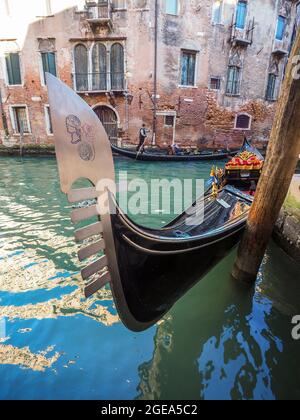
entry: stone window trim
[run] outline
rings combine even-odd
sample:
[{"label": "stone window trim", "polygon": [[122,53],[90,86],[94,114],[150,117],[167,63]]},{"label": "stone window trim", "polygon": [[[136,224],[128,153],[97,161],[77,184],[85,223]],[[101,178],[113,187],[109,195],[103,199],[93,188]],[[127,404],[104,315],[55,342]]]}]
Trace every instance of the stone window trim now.
[{"label": "stone window trim", "polygon": [[[94,48],[98,44],[102,44],[106,49],[106,60],[107,72],[110,73],[111,71],[111,55],[112,47],[116,44],[120,44],[123,49],[123,57],[124,79],[124,92],[126,89],[126,78],[125,76],[127,71],[126,54],[126,44],[124,39],[114,39],[110,40],[99,40],[91,42],[87,42],[81,41],[75,43],[72,50],[72,62],[73,84],[73,89],[77,92],[83,93],[85,92],[77,89],[76,72],[76,49],[78,46],[82,46],[86,48],[87,52],[87,62],[88,74],[93,74],[93,54]],[[93,82],[92,79],[87,81],[88,87],[87,92],[97,92],[92,89]],[[111,90],[111,79],[107,83],[107,90],[101,90],[98,92],[106,92]]]},{"label": "stone window trim", "polygon": [[26,115],[28,130],[28,132],[24,133],[23,132],[23,136],[30,136],[32,133],[30,120],[29,116],[29,112],[28,105],[26,104],[15,104],[9,106],[9,112],[11,123],[11,124],[13,131],[13,135],[15,136],[19,136],[21,135],[18,131],[16,123],[15,110],[17,108],[25,108],[26,110]]},{"label": "stone window trim", "polygon": [[[235,117],[234,130],[243,131],[249,131],[251,130],[253,117],[249,114],[245,112],[241,112],[237,114],[236,115]],[[249,118],[249,124],[247,128],[242,128],[237,126],[238,124],[238,120],[240,116],[245,116]]]},{"label": "stone window trim", "polygon": [[44,107],[45,120],[46,130],[47,136],[54,136],[52,123],[51,121],[50,108],[49,104],[45,104]]},{"label": "stone window trim", "polygon": [[[22,54],[20,50],[16,50],[11,51],[7,51],[1,59],[2,69],[5,71],[3,71],[5,87],[10,88],[20,87],[24,87],[24,76],[23,65]],[[11,53],[19,55],[20,69],[21,80],[21,84],[10,84],[9,82],[9,78],[7,65],[6,61],[5,56],[11,54]]]}]

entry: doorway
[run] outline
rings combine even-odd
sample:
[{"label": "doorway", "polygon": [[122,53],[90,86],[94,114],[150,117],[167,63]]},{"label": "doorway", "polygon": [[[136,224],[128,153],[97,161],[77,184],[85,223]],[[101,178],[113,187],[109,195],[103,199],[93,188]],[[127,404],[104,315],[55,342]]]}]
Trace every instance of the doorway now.
[{"label": "doorway", "polygon": [[118,139],[118,118],[116,113],[113,109],[108,106],[102,105],[95,107],[94,111],[102,123],[111,143],[114,145],[117,145]]}]

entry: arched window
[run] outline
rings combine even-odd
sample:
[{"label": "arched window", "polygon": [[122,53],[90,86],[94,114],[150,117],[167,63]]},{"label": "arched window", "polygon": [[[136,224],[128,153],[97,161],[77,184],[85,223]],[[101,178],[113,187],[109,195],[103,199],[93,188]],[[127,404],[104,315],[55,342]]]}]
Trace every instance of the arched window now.
[{"label": "arched window", "polygon": [[252,120],[250,115],[246,114],[240,114],[236,116],[235,127],[235,129],[246,130],[250,130],[251,128],[251,124]]},{"label": "arched window", "polygon": [[92,91],[103,91],[107,90],[107,51],[105,46],[101,43],[96,43],[93,48],[92,53]]},{"label": "arched window", "polygon": [[116,43],[112,45],[111,50],[111,89],[114,90],[123,90],[124,88],[124,49],[122,45],[118,43]]},{"label": "arched window", "polygon": [[88,51],[85,45],[81,44],[79,44],[75,47],[74,52],[75,74],[75,78],[76,90],[79,91],[88,91],[89,88],[88,83]]}]

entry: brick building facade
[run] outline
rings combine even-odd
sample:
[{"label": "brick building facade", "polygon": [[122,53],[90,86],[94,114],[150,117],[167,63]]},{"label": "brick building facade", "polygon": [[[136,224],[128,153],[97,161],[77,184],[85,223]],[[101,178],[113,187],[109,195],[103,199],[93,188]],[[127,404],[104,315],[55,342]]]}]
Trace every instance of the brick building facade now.
[{"label": "brick building facade", "polygon": [[[300,2],[290,0],[158,0],[158,20],[155,26],[155,0],[78,1],[74,0],[0,0],[0,87],[1,95],[0,142],[9,146],[22,141],[35,144],[52,143],[53,139],[44,72],[48,71],[56,75],[74,89],[91,105],[102,121],[112,141],[136,143],[140,126],[144,122],[152,129],[154,102],[157,108],[157,129],[156,142],[161,146],[175,143],[202,148],[234,147],[240,144],[245,133],[262,147],[268,140],[278,95],[300,14]],[[155,33],[157,37],[158,64],[155,71]],[[157,96],[154,95],[155,72],[157,77]]]}]

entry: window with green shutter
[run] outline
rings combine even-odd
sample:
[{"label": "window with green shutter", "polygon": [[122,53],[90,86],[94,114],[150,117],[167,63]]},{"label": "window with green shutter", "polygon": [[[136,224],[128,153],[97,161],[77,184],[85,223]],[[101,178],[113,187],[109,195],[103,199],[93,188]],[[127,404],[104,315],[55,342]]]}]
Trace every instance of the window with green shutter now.
[{"label": "window with green shutter", "polygon": [[125,83],[124,76],[124,50],[123,46],[119,43],[116,43],[112,45],[111,50],[110,61],[111,59],[111,89],[114,90],[123,90],[124,88]]},{"label": "window with green shutter", "polygon": [[229,66],[228,71],[227,81],[226,92],[227,95],[239,95],[240,93],[240,74],[241,70],[239,67],[235,66]]},{"label": "window with green shutter", "polygon": [[196,52],[190,51],[182,51],[181,56],[181,85],[184,86],[195,86],[196,64]]},{"label": "window with green shutter", "polygon": [[270,101],[274,101],[276,98],[276,88],[277,78],[276,74],[270,73],[268,77],[267,89],[266,94],[266,100]]},{"label": "window with green shutter", "polygon": [[57,76],[56,67],[56,60],[55,53],[53,52],[43,52],[45,53],[41,53],[42,57],[43,71],[43,75],[44,79],[43,81],[45,85],[46,76],[45,78],[45,73],[49,73],[55,76]]},{"label": "window with green shutter", "polygon": [[9,85],[20,85],[22,84],[21,75],[20,62],[20,58],[19,53],[10,53],[5,56],[7,72],[8,82]]},{"label": "window with green shutter", "polygon": [[77,44],[74,50],[75,73],[75,80],[76,90],[79,92],[84,92],[89,90],[89,56],[87,47],[83,44]]},{"label": "window with green shutter", "polygon": [[178,15],[178,8],[179,10],[178,0],[166,0],[166,13],[169,14],[174,15]]}]

